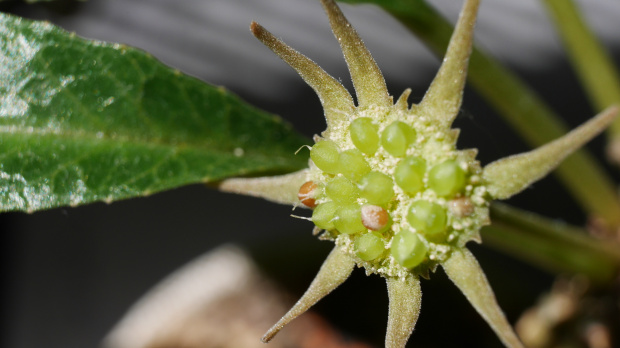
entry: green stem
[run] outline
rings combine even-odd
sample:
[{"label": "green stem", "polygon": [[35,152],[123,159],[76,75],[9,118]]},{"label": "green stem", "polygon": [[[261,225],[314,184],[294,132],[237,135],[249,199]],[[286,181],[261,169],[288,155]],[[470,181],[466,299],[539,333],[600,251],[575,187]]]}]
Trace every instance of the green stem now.
[{"label": "green stem", "polygon": [[[595,108],[600,111],[613,104],[620,103],[620,76],[611,59],[600,42],[585,22],[573,0],[543,0],[555,24],[579,78],[584,86],[587,94]],[[610,137],[620,137],[620,118],[609,129]]]},{"label": "green stem", "polygon": [[[474,48],[470,61],[469,72],[469,81],[478,91],[532,147],[537,147],[565,134],[568,128],[558,116],[531,90],[515,75],[504,68],[494,59]],[[616,194],[615,184],[594,158],[584,150],[580,150],[565,160],[556,172],[562,182],[585,211],[594,216],[602,218],[611,226],[620,227],[620,201]],[[345,0],[350,3],[373,3],[381,6],[399,20],[427,44],[439,57],[444,54],[454,27],[440,14],[423,0]]]},{"label": "green stem", "polygon": [[[532,147],[537,147],[562,136],[567,132],[567,127],[548,107],[540,98],[521,81],[491,58],[476,50],[473,54],[470,61],[470,82],[505,119]],[[578,150],[561,164],[555,172],[563,184],[588,214],[600,217],[612,226],[620,226],[620,203],[616,194],[615,184],[598,162],[585,150]]]},{"label": "green stem", "polygon": [[492,225],[482,229],[484,243],[520,258],[553,272],[566,272],[583,274],[589,277],[595,285],[606,285],[616,279],[620,265],[620,250],[616,244],[604,242],[590,237],[584,229],[566,224],[560,221],[548,219],[533,213],[522,211],[500,203],[493,203],[491,210]]}]

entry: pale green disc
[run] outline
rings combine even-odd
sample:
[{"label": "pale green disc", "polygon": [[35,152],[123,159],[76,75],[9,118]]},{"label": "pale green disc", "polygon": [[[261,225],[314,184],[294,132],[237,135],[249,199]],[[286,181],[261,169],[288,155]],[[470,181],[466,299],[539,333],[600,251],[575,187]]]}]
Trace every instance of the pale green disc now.
[{"label": "pale green disc", "polygon": [[327,183],[325,190],[327,196],[337,203],[342,204],[350,203],[355,202],[360,195],[360,191],[358,187],[346,178],[341,176],[337,176]]},{"label": "pale green disc", "polygon": [[312,220],[316,226],[322,229],[329,230],[334,229],[334,223],[335,213],[339,206],[336,202],[330,201],[317,205],[313,211]]},{"label": "pale green disc", "polygon": [[415,233],[408,230],[402,230],[393,237],[391,245],[391,254],[397,262],[408,269],[412,269],[421,263],[425,258],[428,251],[426,246]]},{"label": "pale green disc", "polygon": [[404,157],[408,148],[415,140],[416,133],[410,126],[400,121],[395,121],[383,130],[381,137],[381,144],[387,152],[396,157]]},{"label": "pale green disc", "polygon": [[373,171],[367,174],[360,179],[358,186],[361,191],[361,197],[365,198],[370,204],[383,205],[389,202],[394,197],[393,182],[391,178],[385,174]]},{"label": "pale green disc", "polygon": [[341,152],[339,159],[339,172],[343,174],[346,177],[354,181],[356,181],[366,174],[371,170],[363,155],[359,150],[355,149],[352,149]]},{"label": "pale green disc", "polygon": [[399,187],[406,193],[410,195],[414,195],[424,189],[424,183],[423,181],[426,170],[426,162],[421,158],[414,156],[409,156],[400,162],[395,169],[394,176],[394,180]]},{"label": "pale green disc", "polygon": [[338,172],[339,164],[339,159],[340,153],[338,145],[334,142],[330,140],[323,140],[318,142],[311,148],[310,152],[310,156],[315,165],[320,169],[325,172],[331,174],[335,174]]},{"label": "pale green disc", "polygon": [[434,166],[429,172],[428,183],[430,188],[434,190],[437,195],[444,197],[451,197],[462,191],[465,186],[466,172],[460,167],[456,161],[452,160],[449,160]]},{"label": "pale green disc", "polygon": [[379,147],[379,141],[378,128],[369,117],[361,117],[352,121],[349,129],[352,142],[360,151],[369,155],[373,155]]},{"label": "pale green disc", "polygon": [[367,230],[362,223],[361,216],[361,207],[357,204],[350,204],[339,207],[335,214],[334,226],[340,233],[347,234],[353,234],[363,232]]},{"label": "pale green disc", "polygon": [[354,247],[356,254],[360,258],[365,261],[371,261],[381,256],[385,250],[385,244],[379,233],[373,232],[363,235],[355,240]]},{"label": "pale green disc", "polygon": [[442,233],[446,230],[447,215],[445,209],[439,205],[425,200],[420,200],[412,203],[408,210],[407,219],[411,227],[415,228],[419,232],[428,235],[434,235]]}]

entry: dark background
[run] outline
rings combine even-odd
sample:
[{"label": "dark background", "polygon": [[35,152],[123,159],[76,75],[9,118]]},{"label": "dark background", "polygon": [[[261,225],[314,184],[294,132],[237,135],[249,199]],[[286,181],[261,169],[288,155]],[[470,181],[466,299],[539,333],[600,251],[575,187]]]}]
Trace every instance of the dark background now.
[{"label": "dark background", "polygon": [[[248,249],[267,272],[296,297],[303,292],[332,246],[311,236],[311,222],[290,218],[290,208],[251,198],[223,194],[196,184],[185,188],[110,204],[97,203],[77,208],[60,208],[33,214],[9,213],[0,215],[2,298],[2,346],[14,348],[76,348],[96,346],[132,303],[163,277],[197,256],[225,243],[236,243]],[[27,5],[17,1],[1,3],[0,9],[30,18],[47,19],[86,37],[131,44],[149,51],[164,62],[210,83],[225,86],[252,104],[286,118],[308,137],[325,129],[319,100],[294,72],[251,37],[247,29],[251,19],[257,20],[296,48],[310,56],[350,88],[347,70],[317,0],[195,0],[182,2],[159,0],[93,0],[83,3],[61,2],[54,5]],[[500,58],[525,79],[574,127],[593,113],[555,38],[553,30],[539,7],[492,0],[483,3],[477,32],[482,46]],[[342,6],[386,74],[389,91],[397,96],[407,87],[413,88],[411,101],[420,100],[439,62],[414,38],[388,16],[372,6]],[[411,341],[418,347],[500,347],[500,342],[441,271],[423,283],[423,311]],[[350,280],[315,308],[345,333],[378,346],[383,342],[387,312],[387,298],[383,278],[366,276],[358,269]],[[481,246],[471,245],[511,322],[552,283],[553,276]],[[456,126],[462,129],[460,147],[478,147],[482,163],[528,149],[475,93],[468,89]],[[546,178],[509,202],[515,205],[578,225],[586,219],[555,179]],[[596,19],[597,29],[610,48],[620,43],[618,18],[620,7],[603,0],[587,13]],[[452,20],[459,10],[454,1],[436,1]],[[598,138],[588,148],[601,155],[603,140]],[[614,50],[616,61],[620,61],[620,51]]]}]

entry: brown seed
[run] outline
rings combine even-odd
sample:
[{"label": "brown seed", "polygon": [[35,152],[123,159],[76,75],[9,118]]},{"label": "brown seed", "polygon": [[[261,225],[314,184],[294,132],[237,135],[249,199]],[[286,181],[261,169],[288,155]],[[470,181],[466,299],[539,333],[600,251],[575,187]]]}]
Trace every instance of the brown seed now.
[{"label": "brown seed", "polygon": [[361,209],[361,217],[363,225],[367,228],[374,231],[378,231],[385,227],[389,220],[389,215],[386,210],[381,207],[374,205],[364,205]]},{"label": "brown seed", "polygon": [[315,198],[315,191],[318,185],[312,181],[308,181],[301,186],[298,193],[298,197],[302,204],[310,208],[316,207],[317,205]]},{"label": "brown seed", "polygon": [[448,207],[451,213],[456,216],[462,218],[470,215],[474,213],[474,206],[471,200],[467,197],[461,197],[452,200],[448,203]]}]

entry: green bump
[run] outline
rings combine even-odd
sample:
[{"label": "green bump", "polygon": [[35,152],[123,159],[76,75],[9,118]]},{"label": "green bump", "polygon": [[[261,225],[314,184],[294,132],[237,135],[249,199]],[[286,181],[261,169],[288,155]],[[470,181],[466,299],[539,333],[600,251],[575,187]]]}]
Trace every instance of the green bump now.
[{"label": "green bump", "polygon": [[411,204],[408,210],[407,219],[410,225],[418,231],[427,235],[437,235],[442,233],[445,231],[447,218],[446,212],[440,205],[424,200],[420,200]]},{"label": "green bump", "polygon": [[435,191],[437,195],[447,197],[452,196],[462,191],[465,185],[465,178],[466,174],[464,170],[460,167],[456,161],[452,160],[448,160],[433,167],[429,172],[429,187]]},{"label": "green bump", "polygon": [[426,171],[426,163],[423,159],[414,156],[410,156],[401,161],[395,169],[394,175],[394,179],[397,184],[405,193],[413,195],[421,191],[424,187],[423,179]]},{"label": "green bump", "polygon": [[339,208],[335,214],[334,226],[340,233],[347,234],[351,234],[363,232],[367,230],[362,223],[361,216],[361,207],[357,204],[349,204]]},{"label": "green bump", "polygon": [[360,179],[358,186],[360,188],[362,197],[367,199],[369,203],[377,205],[382,205],[387,203],[394,197],[393,183],[392,179],[388,176],[382,173],[373,171],[367,174]]},{"label": "green bump", "polygon": [[333,179],[327,183],[325,190],[326,194],[330,198],[334,201],[341,204],[351,203],[355,201],[359,198],[360,192],[357,186],[350,181],[344,177],[338,176]]},{"label": "green bump", "polygon": [[376,151],[378,149],[379,143],[378,127],[374,124],[373,124],[371,119],[367,117],[361,117],[352,121],[349,129],[352,142],[360,151],[369,155],[373,155]]},{"label": "green bump", "polygon": [[365,261],[371,261],[381,256],[385,250],[385,244],[380,235],[375,232],[371,232],[373,233],[368,233],[356,239],[354,245],[354,249],[358,257]]},{"label": "green bump", "polygon": [[426,246],[417,235],[409,230],[402,230],[393,237],[391,245],[391,254],[398,263],[407,268],[411,269],[420,264],[424,259],[428,250]]},{"label": "green bump", "polygon": [[310,152],[310,156],[312,160],[318,168],[327,173],[331,174],[335,174],[338,172],[339,158],[339,149],[338,145],[334,142],[330,140],[324,140],[317,143],[312,147]]},{"label": "green bump", "polygon": [[355,149],[352,149],[341,152],[339,159],[339,172],[343,174],[346,177],[354,181],[356,181],[366,174],[371,170],[363,155],[359,150]]},{"label": "green bump", "polygon": [[331,201],[324,203],[320,204],[313,210],[312,219],[313,223],[318,227],[322,229],[329,230],[334,229],[334,225],[333,221],[335,216],[335,213],[339,206],[335,202]]},{"label": "green bump", "polygon": [[384,129],[381,136],[381,143],[384,149],[393,156],[401,157],[405,156],[408,147],[415,141],[416,135],[415,131],[408,125],[400,121],[395,121]]}]

